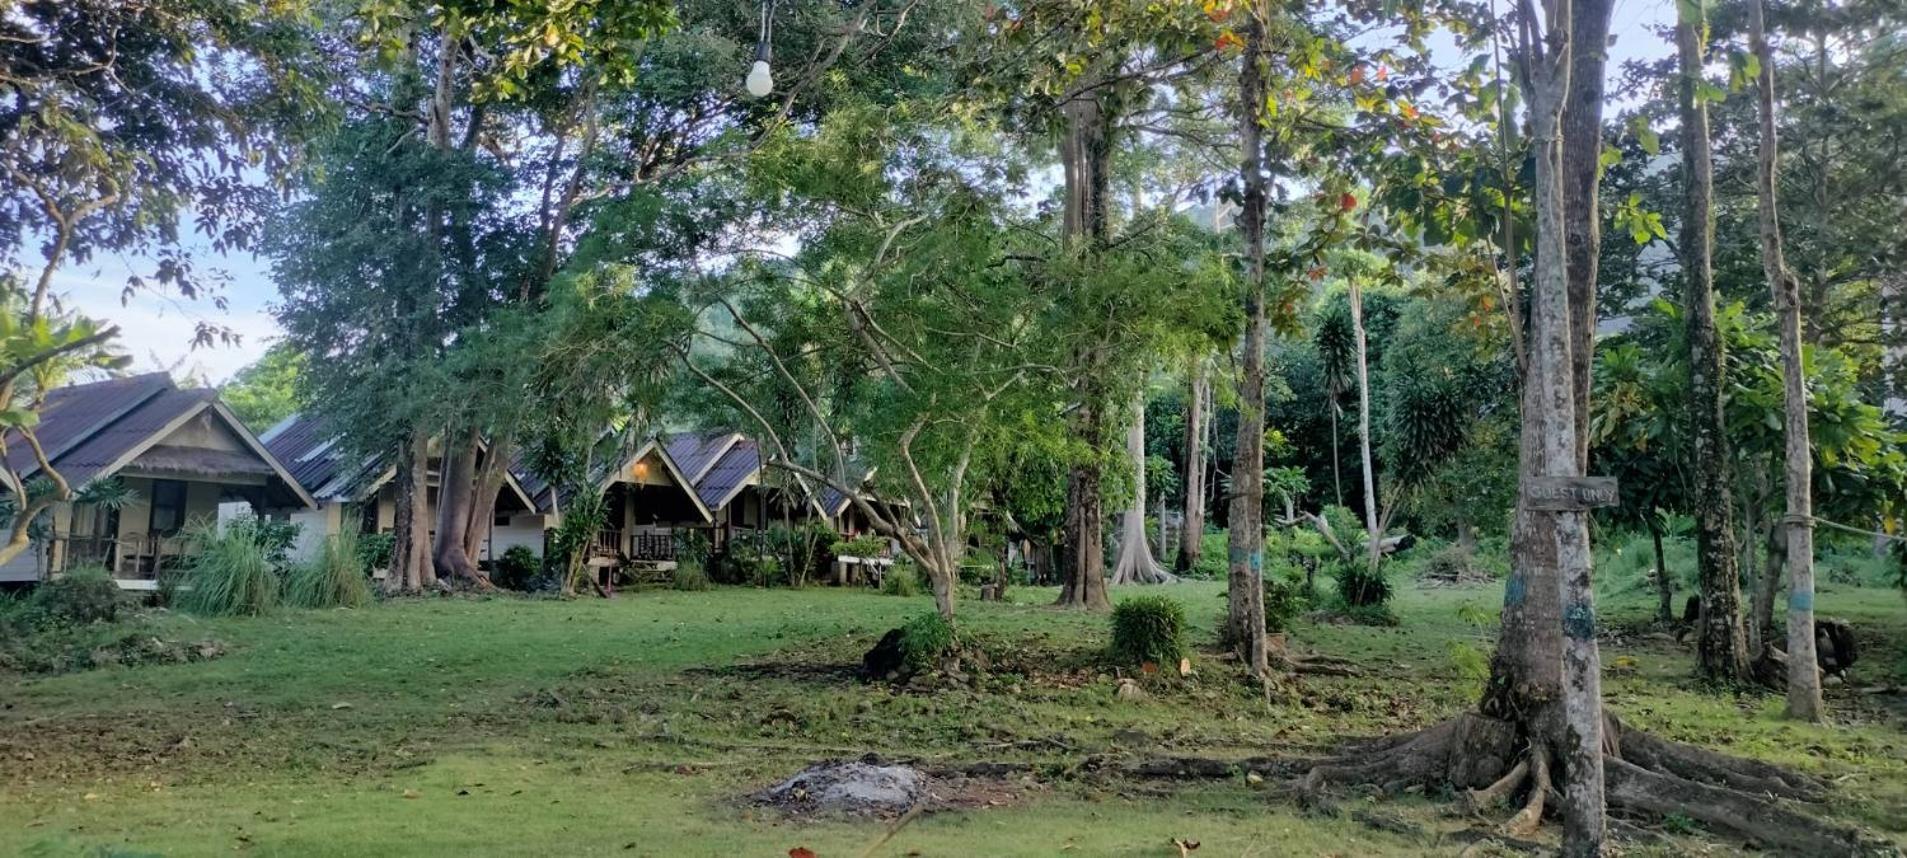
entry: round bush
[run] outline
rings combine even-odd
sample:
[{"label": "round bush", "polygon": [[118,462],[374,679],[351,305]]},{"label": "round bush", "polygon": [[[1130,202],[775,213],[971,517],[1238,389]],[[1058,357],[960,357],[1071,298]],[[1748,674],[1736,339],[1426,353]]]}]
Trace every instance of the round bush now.
[{"label": "round bush", "polygon": [[1346,606],[1356,608],[1386,605],[1392,595],[1391,585],[1381,570],[1373,571],[1361,563],[1345,564],[1340,570],[1337,580],[1338,594]]},{"label": "round bush", "polygon": [[29,603],[29,609],[43,621],[76,625],[115,621],[122,602],[121,590],[104,568],[87,567],[69,571],[59,577],[40,585],[34,592]]},{"label": "round bush", "polygon": [[1186,654],[1184,609],[1179,602],[1169,597],[1156,595],[1131,598],[1120,602],[1113,610],[1111,655],[1116,663],[1137,666],[1147,663],[1176,665]]},{"label": "round bush", "polygon": [[931,670],[956,649],[957,639],[953,626],[937,612],[927,612],[912,619],[902,626],[900,643],[903,663],[912,671]]},{"label": "round bush", "polygon": [[515,545],[506,550],[496,562],[493,576],[493,583],[500,587],[513,590],[528,590],[542,568],[542,561],[535,551],[527,546]]}]

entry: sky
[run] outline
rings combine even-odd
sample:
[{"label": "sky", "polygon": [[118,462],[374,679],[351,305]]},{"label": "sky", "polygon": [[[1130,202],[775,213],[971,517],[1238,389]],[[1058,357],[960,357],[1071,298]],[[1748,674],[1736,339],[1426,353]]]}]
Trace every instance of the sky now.
[{"label": "sky", "polygon": [[[229,305],[223,311],[207,300],[189,301],[176,296],[139,292],[122,302],[123,285],[130,274],[151,268],[149,261],[136,257],[104,256],[82,265],[69,265],[56,276],[56,289],[64,294],[68,305],[88,315],[118,324],[122,330],[121,347],[133,360],[134,371],[169,370],[177,378],[220,384],[261,355],[281,333],[270,311],[278,293],[270,277],[269,262],[246,253],[224,256],[187,242],[201,271],[221,270],[231,277],[224,290]],[[1655,34],[1655,29],[1673,23],[1674,0],[1616,0],[1612,25],[1613,40],[1607,72],[1613,85],[1624,61],[1666,57],[1673,47]],[[229,328],[241,335],[238,344],[192,348],[192,334],[201,320]],[[1610,101],[1622,103],[1627,95],[1611,86]],[[1453,57],[1448,66],[1462,66],[1461,58]]]}]

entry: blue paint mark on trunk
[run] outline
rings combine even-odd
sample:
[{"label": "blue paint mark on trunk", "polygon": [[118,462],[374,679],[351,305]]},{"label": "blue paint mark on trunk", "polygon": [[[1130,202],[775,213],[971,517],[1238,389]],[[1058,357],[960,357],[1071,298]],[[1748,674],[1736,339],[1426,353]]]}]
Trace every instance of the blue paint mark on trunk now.
[{"label": "blue paint mark on trunk", "polygon": [[1563,628],[1566,636],[1573,640],[1588,640],[1594,638],[1596,631],[1596,623],[1593,606],[1585,604],[1573,604],[1564,611]]},{"label": "blue paint mark on trunk", "polygon": [[1813,611],[1814,594],[1812,591],[1793,591],[1789,597],[1788,604],[1790,611]]}]

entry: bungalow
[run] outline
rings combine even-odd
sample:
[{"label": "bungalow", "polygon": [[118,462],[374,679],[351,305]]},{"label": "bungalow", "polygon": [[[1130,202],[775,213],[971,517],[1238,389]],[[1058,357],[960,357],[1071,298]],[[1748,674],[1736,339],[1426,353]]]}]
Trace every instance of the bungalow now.
[{"label": "bungalow", "polygon": [[[617,464],[606,469],[595,483],[606,504],[605,520],[596,542],[592,565],[642,571],[673,569],[678,545],[683,538],[699,539],[714,559],[725,555],[737,534],[763,530],[777,520],[805,520],[819,511],[793,494],[764,482],[764,468],[757,442],[736,431],[706,431],[680,434],[643,442],[630,453],[610,458]],[[560,526],[562,503],[554,486],[520,470],[548,530]]]},{"label": "bungalow", "polygon": [[[219,401],[215,390],[179,388],[165,372],[67,386],[49,393],[35,433],[51,465],[74,489],[113,479],[125,487],[115,503],[61,502],[47,511],[29,550],[0,567],[0,583],[34,582],[88,565],[104,566],[126,589],[155,589],[159,571],[174,565],[187,549],[183,533],[190,522],[217,520],[221,504],[243,502],[259,513],[267,509],[313,510],[317,504],[277,458]],[[9,466],[26,482],[42,475],[31,448],[16,438],[5,452]]]},{"label": "bungalow", "polygon": [[[260,436],[266,447],[285,464],[292,476],[315,500],[314,508],[281,511],[302,528],[293,556],[302,558],[312,556],[324,538],[344,531],[347,525],[364,534],[387,533],[394,529],[396,510],[396,468],[383,456],[349,456],[338,435],[317,415],[292,414]],[[505,474],[477,561],[489,561],[516,545],[527,545],[540,552],[544,535],[532,500],[515,472]],[[434,450],[427,464],[427,516],[435,528],[441,459]]]}]

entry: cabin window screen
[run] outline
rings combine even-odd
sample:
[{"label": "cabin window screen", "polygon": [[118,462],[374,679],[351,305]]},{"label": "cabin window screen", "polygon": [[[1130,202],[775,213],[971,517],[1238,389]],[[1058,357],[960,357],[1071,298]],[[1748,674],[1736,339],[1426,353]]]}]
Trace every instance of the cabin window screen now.
[{"label": "cabin window screen", "polygon": [[186,512],[186,483],[173,480],[154,480],[151,490],[151,509],[149,532],[156,535],[176,535],[184,528]]}]

